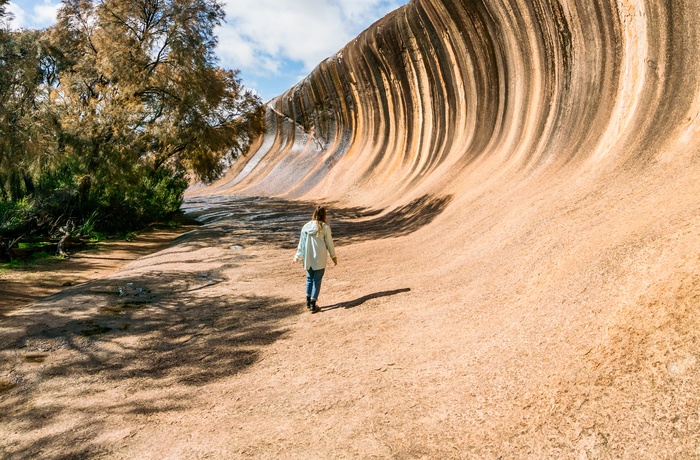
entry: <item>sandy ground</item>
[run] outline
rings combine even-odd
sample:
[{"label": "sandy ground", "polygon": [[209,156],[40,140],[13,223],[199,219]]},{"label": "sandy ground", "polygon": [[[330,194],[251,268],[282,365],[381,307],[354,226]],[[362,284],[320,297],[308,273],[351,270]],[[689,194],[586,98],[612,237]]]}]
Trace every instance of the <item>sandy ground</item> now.
[{"label": "sandy ground", "polygon": [[71,251],[68,259],[45,259],[30,263],[19,269],[8,269],[0,273],[0,314],[9,312],[37,300],[60,291],[69,286],[74,286],[107,275],[120,269],[130,262],[140,257],[157,251],[169,245],[172,240],[184,232],[190,230],[192,226],[174,230],[156,230],[144,232],[131,241],[104,241],[87,248]]},{"label": "sandy ground", "polygon": [[[76,273],[58,277],[39,270],[19,279],[34,289],[51,277],[52,289],[66,282],[79,283],[28,304],[30,288],[12,288],[22,307],[0,311],[0,457],[14,459],[261,459],[700,459],[700,101],[697,4],[688,0],[668,2],[514,0],[490,2],[416,0],[380,21],[268,106],[266,135],[214,185],[188,189],[185,209],[204,223],[158,251],[128,262],[114,273],[98,259],[75,261],[97,278],[87,281]],[[321,201],[328,206],[340,264],[327,270],[317,315],[304,308],[304,272],[291,262],[301,226],[310,218],[314,204],[299,200]]]},{"label": "sandy ground", "polygon": [[[677,272],[670,280],[649,286],[650,274],[638,281],[643,288],[636,304],[615,303],[617,276],[638,276],[624,267],[619,271],[603,262],[590,269],[614,271],[584,287],[568,278],[566,288],[552,290],[532,285],[557,282],[555,269],[539,277],[503,269],[500,259],[462,273],[459,285],[448,263],[437,270],[408,270],[427,261],[415,248],[416,242],[431,236],[440,213],[427,213],[422,220],[401,212],[380,216],[361,209],[337,209],[331,216],[340,261],[324,278],[320,313],[310,314],[303,304],[304,272],[290,263],[300,226],[308,217],[309,204],[269,200],[229,201],[199,215],[207,224],[176,239],[170,247],[130,262],[119,271],[63,291],[2,316],[0,453],[7,458],[602,458],[695,458],[700,455],[698,381],[700,281],[696,272]],[[686,247],[700,248],[698,220],[637,252],[621,248],[625,265],[680,267],[679,257]],[[386,236],[384,220],[409,222],[406,236],[395,238]],[[565,297],[567,290],[583,291],[576,299]],[[669,244],[668,238],[683,239],[684,245]],[[501,282],[489,284],[497,272]]]}]

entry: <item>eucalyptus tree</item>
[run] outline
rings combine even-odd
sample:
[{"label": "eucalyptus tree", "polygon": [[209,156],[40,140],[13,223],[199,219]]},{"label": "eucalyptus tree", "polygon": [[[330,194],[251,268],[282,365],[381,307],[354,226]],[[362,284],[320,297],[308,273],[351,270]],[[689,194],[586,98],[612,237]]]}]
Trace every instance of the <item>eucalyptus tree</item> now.
[{"label": "eucalyptus tree", "polygon": [[214,181],[236,157],[247,150],[251,141],[264,130],[261,100],[243,86],[238,71],[219,68],[214,51],[217,41],[214,30],[224,20],[223,8],[217,0],[63,0],[56,25],[42,31],[12,31],[7,26],[10,16],[7,10],[8,0],[0,0],[0,247],[28,228],[45,235],[89,221],[108,229],[127,229],[143,225],[179,208],[185,187],[194,180]]},{"label": "eucalyptus tree", "polygon": [[0,0],[0,258],[6,256],[8,250],[17,240],[37,227],[38,218],[25,199],[35,193],[35,179],[39,169],[37,159],[44,143],[48,139],[46,126],[40,118],[39,106],[46,95],[44,88],[44,56],[41,45],[41,32],[29,30],[14,30],[10,28],[12,16],[7,9],[8,0]]},{"label": "eucalyptus tree", "polygon": [[218,68],[214,50],[217,40],[213,30],[224,18],[222,6],[215,0],[65,0],[59,13],[57,24],[49,30],[49,51],[56,61],[57,82],[50,95],[60,128],[60,148],[75,168],[78,206],[82,213],[98,208],[111,209],[128,207],[124,215],[154,212],[143,206],[150,189],[171,190],[163,199],[173,201],[164,206],[169,209],[176,206],[186,183],[182,179],[184,172],[190,172],[200,180],[211,181],[220,175],[227,163],[246,150],[251,139],[263,130],[262,111],[259,98],[243,87],[237,72]]},{"label": "eucalyptus tree", "polygon": [[41,107],[48,99],[46,80],[48,62],[41,43],[43,33],[33,30],[14,30],[10,28],[12,16],[7,9],[8,1],[0,0],[0,236],[9,229],[15,229],[21,234],[22,230],[15,227],[35,227],[36,223],[22,216],[29,213],[24,199],[36,193],[35,181],[40,174],[42,156],[52,136],[52,129],[43,117]]}]

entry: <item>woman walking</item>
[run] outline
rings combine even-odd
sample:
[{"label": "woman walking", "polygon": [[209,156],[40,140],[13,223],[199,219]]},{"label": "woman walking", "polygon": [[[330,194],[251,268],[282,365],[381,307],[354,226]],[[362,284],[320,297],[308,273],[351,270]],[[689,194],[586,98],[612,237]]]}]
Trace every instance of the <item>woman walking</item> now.
[{"label": "woman walking", "polygon": [[331,233],[331,228],[326,222],[327,213],[325,207],[317,206],[311,220],[302,227],[299,244],[294,258],[294,262],[302,260],[303,266],[307,273],[306,290],[306,304],[313,314],[321,310],[316,303],[319,295],[322,281],[327,263],[327,256],[329,252],[335,266],[337,263],[337,259]]}]

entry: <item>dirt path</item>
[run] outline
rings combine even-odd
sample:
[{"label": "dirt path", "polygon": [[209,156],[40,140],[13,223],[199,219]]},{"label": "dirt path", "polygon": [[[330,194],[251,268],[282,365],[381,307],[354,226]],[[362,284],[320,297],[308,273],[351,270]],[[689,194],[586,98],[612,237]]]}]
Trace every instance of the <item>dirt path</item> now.
[{"label": "dirt path", "polygon": [[[433,237],[431,200],[421,201],[428,213],[417,207],[381,214],[355,209],[338,209],[331,217],[341,264],[328,270],[321,295],[322,313],[310,314],[303,305],[303,271],[290,264],[299,226],[308,216],[307,204],[271,200],[229,201],[198,213],[207,224],[175,240],[171,246],[128,263],[120,271],[67,289],[3,316],[0,341],[0,457],[24,459],[107,458],[111,459],[214,458],[622,458],[629,452],[653,451],[655,458],[687,457],[698,449],[693,434],[698,432],[697,336],[700,323],[696,308],[700,282],[692,270],[646,290],[655,303],[622,306],[614,287],[618,275],[610,275],[575,298],[567,294],[583,290],[574,280],[534,287],[527,264],[520,272],[504,272],[504,259],[483,257],[479,266],[469,266],[468,255],[453,254],[461,269],[450,273],[449,264],[431,268],[430,254],[417,250]],[[644,252],[634,254],[629,266],[650,267],[652,262],[673,271],[685,247],[700,247],[700,220],[684,230],[653,240]],[[387,222],[412,226],[400,239],[384,234]],[[536,254],[533,240],[517,248],[525,254]],[[343,229],[363,228],[363,238],[344,233]],[[679,343],[670,355],[666,349],[669,337]],[[631,272],[628,284],[645,280]]]},{"label": "dirt path", "polygon": [[[322,394],[347,385],[353,402],[352,381],[343,381],[364,354],[362,367],[383,367],[394,364],[373,358],[373,340],[362,341],[364,349],[351,348],[333,357],[321,345],[338,346],[337,339],[352,334],[369,319],[364,316],[375,308],[375,334],[383,329],[381,317],[391,304],[402,306],[412,293],[409,281],[387,282],[386,278],[370,281],[367,270],[360,270],[360,277],[352,275],[350,248],[363,244],[346,229],[361,225],[367,238],[373,231],[384,232],[364,209],[341,209],[334,214],[337,244],[342,248],[341,263],[326,275],[321,314],[310,315],[302,304],[304,273],[290,264],[301,222],[308,220],[308,205],[268,200],[208,207],[199,217],[208,224],[176,239],[170,247],[127,263],[121,270],[64,290],[4,316],[1,336],[0,405],[11,416],[0,423],[0,453],[17,458],[107,457],[112,458],[175,458],[264,456],[267,430],[284,430],[275,436],[303,431],[304,418],[324,404]],[[323,367],[315,367],[315,357],[346,369],[330,381]],[[314,452],[315,445],[304,439],[296,452]],[[235,442],[220,444],[218,436],[238,438],[238,429],[247,433]],[[267,388],[274,391],[260,400],[251,393]],[[348,401],[334,397],[328,404],[346,407]],[[339,328],[340,336],[327,329],[329,324]],[[232,216],[222,220],[220,213],[226,211]],[[411,218],[415,230],[422,223]],[[241,407],[256,408],[251,414]],[[435,215],[427,214],[423,225]],[[370,376],[379,371],[367,368]],[[374,443],[367,452],[376,452]]]},{"label": "dirt path", "polygon": [[148,254],[156,252],[166,247],[178,236],[193,229],[193,225],[171,230],[153,230],[142,233],[132,241],[107,241],[97,244],[90,248],[74,252],[66,260],[50,259],[39,260],[19,269],[0,271],[0,315],[52,294],[59,292],[69,286],[73,286],[106,276],[120,269],[130,262]]}]

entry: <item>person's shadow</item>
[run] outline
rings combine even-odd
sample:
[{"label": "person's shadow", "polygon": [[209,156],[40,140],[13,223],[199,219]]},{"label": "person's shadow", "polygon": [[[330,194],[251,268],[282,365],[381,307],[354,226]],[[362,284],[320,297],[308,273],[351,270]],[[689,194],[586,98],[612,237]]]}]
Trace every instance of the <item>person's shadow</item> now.
[{"label": "person's shadow", "polygon": [[366,295],[357,299],[349,301],[339,303],[325,307],[321,307],[321,311],[327,311],[339,308],[343,308],[347,309],[355,307],[360,305],[372,299],[394,295],[405,292],[408,292],[412,289],[408,288],[399,289],[388,291],[384,291]]}]

